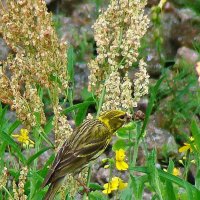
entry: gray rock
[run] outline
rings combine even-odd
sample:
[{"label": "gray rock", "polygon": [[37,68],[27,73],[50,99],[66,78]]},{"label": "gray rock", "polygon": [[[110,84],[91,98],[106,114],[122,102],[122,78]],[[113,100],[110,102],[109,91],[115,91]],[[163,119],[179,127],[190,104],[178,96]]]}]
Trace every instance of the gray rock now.
[{"label": "gray rock", "polygon": [[199,59],[199,54],[195,51],[189,48],[182,46],[184,47],[179,48],[177,52],[177,59],[184,59],[184,60],[188,62],[186,63],[195,64]]},{"label": "gray rock", "polygon": [[198,15],[197,17],[197,15],[192,9],[188,8],[183,8],[181,9],[177,9],[177,14],[181,21],[182,22],[184,22],[190,20],[198,22],[200,22],[200,19]]},{"label": "gray rock", "polygon": [[157,126],[157,120],[155,115],[153,116],[151,116],[149,124],[147,128],[147,132],[145,138],[144,137],[145,142],[147,145],[148,150],[152,151],[155,147],[157,149],[158,159],[162,159],[164,155],[165,156],[172,156],[172,157],[178,154],[178,146],[172,134],[168,131]]}]

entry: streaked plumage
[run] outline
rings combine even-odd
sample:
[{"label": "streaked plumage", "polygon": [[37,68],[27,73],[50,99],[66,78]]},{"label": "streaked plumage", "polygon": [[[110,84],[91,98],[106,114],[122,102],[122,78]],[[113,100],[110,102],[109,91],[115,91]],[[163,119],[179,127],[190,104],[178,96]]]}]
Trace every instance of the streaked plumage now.
[{"label": "streaked plumage", "polygon": [[67,173],[71,173],[76,174],[80,172],[90,161],[95,159],[105,150],[109,143],[111,139],[112,134],[119,128],[123,125],[130,119],[126,113],[122,111],[118,110],[111,110],[113,111],[108,111],[102,114],[98,119],[94,120],[87,120],[80,125],[73,133],[69,139],[69,140],[65,142],[59,151],[50,170],[49,171],[42,185],[44,187],[49,184],[51,184],[45,196],[44,200],[52,200],[54,197],[63,179]]}]

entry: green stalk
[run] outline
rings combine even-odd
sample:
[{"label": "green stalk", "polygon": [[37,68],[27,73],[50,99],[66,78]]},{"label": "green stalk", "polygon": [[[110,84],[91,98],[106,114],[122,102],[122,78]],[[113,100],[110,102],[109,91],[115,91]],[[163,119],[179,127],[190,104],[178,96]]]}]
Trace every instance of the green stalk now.
[{"label": "green stalk", "polygon": [[196,163],[197,168],[196,172],[195,185],[197,189],[200,189],[200,165],[199,158],[199,154],[195,153]]},{"label": "green stalk", "polygon": [[142,143],[145,154],[145,156],[148,156],[148,152],[146,143],[145,142],[143,137],[141,143],[142,141]]},{"label": "green stalk", "polygon": [[187,159],[185,161],[184,171],[183,176],[184,180],[187,180],[187,177],[190,165],[190,160],[191,160],[190,156],[190,152],[188,152],[186,156]]},{"label": "green stalk", "polygon": [[[113,166],[113,162],[114,161],[110,162],[110,166],[109,175],[109,182],[108,180],[109,184],[111,182],[112,174]],[[109,199],[109,198],[108,197],[108,199]]]},{"label": "green stalk", "polygon": [[[40,132],[39,133],[39,134],[43,140],[53,148],[54,148],[54,144],[50,141],[52,140],[49,140],[47,137],[46,139],[46,135],[43,133],[42,132],[44,131]],[[43,134],[44,134],[44,135],[43,136]]]},{"label": "green stalk", "polygon": [[10,193],[4,185],[3,187],[4,191],[8,194],[11,199],[14,200],[14,199]]},{"label": "green stalk", "polygon": [[[70,107],[74,106],[73,105],[73,89],[70,88],[68,92],[68,99]],[[72,112],[72,116],[75,121],[75,115],[76,117],[74,109]]]},{"label": "green stalk", "polygon": [[139,140],[136,140],[134,147],[133,157],[132,162],[132,166],[135,167],[136,165],[136,161],[138,154],[138,152]]},{"label": "green stalk", "polygon": [[97,116],[98,117],[100,113],[102,105],[104,100],[104,95],[105,97],[106,90],[105,86],[104,86],[101,94],[98,107]]},{"label": "green stalk", "polygon": [[[40,149],[41,137],[39,137],[40,133],[39,135],[40,131],[40,130],[41,129],[37,128],[34,130],[34,134],[35,138],[38,138],[37,142],[35,143],[35,147],[36,153],[39,152]],[[33,169],[36,170],[37,169],[38,159],[39,158],[36,158],[33,163]]]},{"label": "green stalk", "polygon": [[[86,185],[88,189],[89,187],[90,180],[91,178],[91,174],[92,164],[90,163],[89,165],[87,178],[87,182]],[[83,198],[83,200],[86,200],[86,195],[87,197],[86,193],[84,193]]]},{"label": "green stalk", "polygon": [[[129,147],[129,150],[128,155],[129,153],[128,159],[131,164],[132,159],[131,156],[132,158],[131,153],[131,149],[133,148]],[[128,138],[130,144],[131,142],[131,131],[129,131],[129,140]]]},{"label": "green stalk", "polygon": [[133,157],[132,164],[134,168],[136,165],[136,161],[138,154],[138,149],[140,141],[141,136],[140,138],[141,132],[140,127],[139,130],[137,126],[137,134],[135,143],[134,148]]}]

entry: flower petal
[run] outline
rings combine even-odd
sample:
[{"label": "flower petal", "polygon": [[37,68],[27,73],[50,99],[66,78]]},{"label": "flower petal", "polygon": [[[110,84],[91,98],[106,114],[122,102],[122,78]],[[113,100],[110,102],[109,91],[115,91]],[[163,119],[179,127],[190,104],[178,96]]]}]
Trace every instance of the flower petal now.
[{"label": "flower petal", "polygon": [[107,188],[101,192],[105,193],[103,194],[110,194],[112,192],[110,188]]},{"label": "flower petal", "polygon": [[117,190],[119,183],[119,178],[117,177],[113,177],[111,183],[111,190]]},{"label": "flower petal", "polygon": [[180,147],[179,150],[180,153],[184,152],[191,148],[191,146],[189,144],[185,143],[185,146]]},{"label": "flower petal", "polygon": [[35,144],[34,141],[33,141],[30,139],[28,140],[31,144]]},{"label": "flower petal", "polygon": [[119,182],[119,190],[122,190],[127,187],[128,183],[122,182],[124,181],[120,179]]},{"label": "flower petal", "polygon": [[119,170],[127,170],[128,169],[128,165],[125,161],[121,161],[121,162],[116,161],[116,168]]},{"label": "flower petal", "polygon": [[179,169],[178,168],[174,168],[173,171],[173,175],[175,176],[179,176],[181,174]]},{"label": "flower petal", "polygon": [[123,161],[125,157],[125,151],[122,149],[120,149],[116,151],[116,160],[119,161]]}]

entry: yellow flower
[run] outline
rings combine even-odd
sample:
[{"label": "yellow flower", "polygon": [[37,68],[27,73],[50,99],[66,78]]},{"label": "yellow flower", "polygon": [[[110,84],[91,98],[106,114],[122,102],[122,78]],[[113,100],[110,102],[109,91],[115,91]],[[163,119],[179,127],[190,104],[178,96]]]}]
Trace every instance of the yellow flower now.
[{"label": "yellow flower", "polygon": [[30,139],[28,135],[29,133],[27,129],[21,129],[20,132],[20,134],[12,135],[15,139],[16,137],[18,141],[19,142],[26,145],[26,146],[30,146],[30,147],[34,145],[34,142]]},{"label": "yellow flower", "polygon": [[111,166],[109,165],[105,165],[104,168],[107,169]]},{"label": "yellow flower", "polygon": [[[194,151],[192,149],[192,147],[190,143],[184,143],[184,146],[180,147],[179,150],[180,153],[185,152],[189,150],[190,150],[190,152]],[[194,138],[192,137],[190,137],[190,142],[194,142]],[[194,146],[195,146],[195,145],[194,144]]]},{"label": "yellow flower", "polygon": [[125,157],[125,151],[122,149],[120,149],[116,151],[116,168],[119,170],[127,170],[128,168],[128,164],[124,161]]},{"label": "yellow flower", "polygon": [[179,150],[180,153],[185,152],[188,150],[190,150],[192,153],[192,149],[190,144],[188,143],[184,143],[184,146],[180,147]]},{"label": "yellow flower", "polygon": [[108,183],[104,184],[103,188],[104,186],[104,190],[102,192],[105,194],[110,194],[113,190],[117,190],[118,188],[119,183],[118,178],[119,177],[116,177],[112,178],[112,180]]},{"label": "yellow flower", "polygon": [[[175,167],[174,168],[172,173],[174,176],[178,176],[181,175],[180,169],[179,169]],[[163,169],[163,171],[168,172],[167,169]]]},{"label": "yellow flower", "polygon": [[119,183],[119,187],[118,185],[119,190],[122,190],[126,188],[128,184],[128,183],[123,182],[123,180],[119,178],[118,177]]},{"label": "yellow flower", "polygon": [[181,174],[180,169],[176,168],[174,168],[173,171],[173,175],[176,176],[180,176]]},{"label": "yellow flower", "polygon": [[105,194],[110,194],[111,192],[120,189],[118,190],[122,190],[127,187],[128,184],[124,182],[123,181],[123,180],[118,177],[113,177],[111,181],[108,183],[104,184],[104,190],[102,192]]}]

